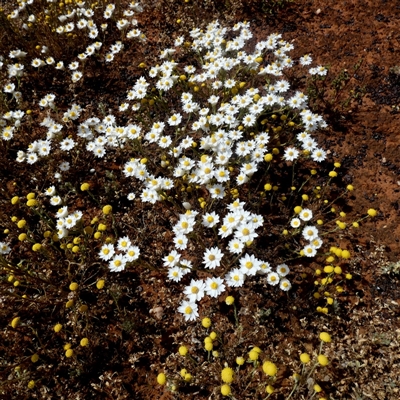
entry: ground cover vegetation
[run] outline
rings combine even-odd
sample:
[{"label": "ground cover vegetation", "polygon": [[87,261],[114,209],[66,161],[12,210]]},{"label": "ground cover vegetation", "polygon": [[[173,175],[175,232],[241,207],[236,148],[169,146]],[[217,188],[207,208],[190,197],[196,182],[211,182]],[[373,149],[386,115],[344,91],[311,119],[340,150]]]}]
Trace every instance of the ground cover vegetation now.
[{"label": "ground cover vegetation", "polygon": [[[339,330],[335,332],[335,320],[346,319],[346,300],[358,290],[353,278],[360,251],[351,244],[364,226],[373,225],[379,211],[372,206],[348,217],[358,189],[344,172],[341,155],[325,146],[320,138],[330,126],[318,110],[335,113],[362,97],[362,89],[339,97],[346,88],[346,74],[339,74],[329,87],[325,82],[333,59],[322,65],[314,62],[311,51],[293,59],[294,45],[277,32],[264,32],[264,38],[254,37],[251,22],[234,18],[239,9],[227,2],[220,6],[231,18],[198,21],[199,6],[183,3],[198,25],[184,27],[179,15],[169,14],[178,28],[156,55],[148,50],[147,16],[171,10],[168,2],[146,3],[27,0],[9,4],[0,13],[3,35],[0,49],[2,201],[0,254],[2,335],[1,394],[10,398],[220,398],[335,399],[341,396],[338,384],[348,368],[360,368],[355,360],[338,358]],[[284,9],[288,2],[248,3],[267,16]],[[300,329],[310,325],[306,338]]]}]

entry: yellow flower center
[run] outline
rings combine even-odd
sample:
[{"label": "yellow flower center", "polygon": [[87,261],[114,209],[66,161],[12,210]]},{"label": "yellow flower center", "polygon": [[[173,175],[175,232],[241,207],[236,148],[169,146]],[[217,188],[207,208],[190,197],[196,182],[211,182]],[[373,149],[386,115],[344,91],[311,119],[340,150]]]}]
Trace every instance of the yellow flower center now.
[{"label": "yellow flower center", "polygon": [[185,309],[185,314],[191,314],[193,311],[191,307],[189,306],[188,305]]}]

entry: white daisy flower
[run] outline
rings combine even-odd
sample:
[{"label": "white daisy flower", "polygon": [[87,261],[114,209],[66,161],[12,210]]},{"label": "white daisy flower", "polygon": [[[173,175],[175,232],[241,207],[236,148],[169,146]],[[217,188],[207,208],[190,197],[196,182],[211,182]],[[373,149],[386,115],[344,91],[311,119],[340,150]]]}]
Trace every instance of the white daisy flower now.
[{"label": "white daisy flower", "polygon": [[126,250],[125,256],[127,261],[130,262],[134,261],[138,259],[140,254],[140,249],[136,246],[132,246],[131,244]]},{"label": "white daisy flower", "polygon": [[248,224],[244,224],[240,225],[235,233],[235,237],[244,243],[248,242],[249,241],[253,241],[258,235],[254,230],[254,226],[250,223]]},{"label": "white daisy flower", "polygon": [[69,170],[70,169],[70,165],[69,162],[65,162],[67,161],[60,163],[59,167],[61,171],[65,172]]},{"label": "white daisy flower", "polygon": [[199,317],[197,304],[191,301],[184,300],[178,308],[178,311],[184,315],[186,321],[190,321],[194,320],[198,317]]},{"label": "white daisy flower", "polygon": [[109,268],[111,272],[119,272],[124,270],[126,265],[126,260],[125,256],[121,255],[116,255],[109,263]]},{"label": "white daisy flower", "polygon": [[184,274],[184,273],[183,269],[178,266],[174,266],[174,267],[169,268],[168,273],[168,278],[173,281],[178,282],[180,281]]},{"label": "white daisy flower", "polygon": [[324,150],[316,148],[313,152],[312,151],[311,158],[314,160],[312,161],[320,162],[324,161],[326,158],[326,153]]},{"label": "white daisy flower", "polygon": [[58,229],[65,228],[65,217],[63,216],[59,216],[58,220],[57,218],[56,226]]},{"label": "white daisy flower", "polygon": [[243,242],[235,238],[231,240],[228,245],[228,249],[231,253],[236,254],[241,254],[242,251],[244,247],[244,243]]},{"label": "white daisy flower", "polygon": [[49,196],[53,196],[56,192],[56,190],[54,186],[49,187],[47,190],[46,188],[45,195]]},{"label": "white daisy flower", "polygon": [[224,255],[218,247],[213,247],[215,248],[207,249],[205,252],[203,258],[203,264],[205,264],[205,267],[210,269],[214,269],[220,266],[223,255]]},{"label": "white daisy flower", "polygon": [[175,126],[179,125],[182,120],[182,116],[178,113],[174,114],[168,119],[168,124],[171,126]]},{"label": "white daisy flower", "polygon": [[73,139],[69,138],[67,138],[60,142],[60,146],[61,150],[66,151],[68,151],[72,149],[75,145],[76,144]]},{"label": "white daisy flower", "polygon": [[217,90],[223,86],[223,83],[220,81],[213,81],[211,85],[212,89]]},{"label": "white daisy flower", "polygon": [[66,206],[64,206],[59,209],[58,210],[56,214],[58,218],[65,218],[68,214],[68,207]]},{"label": "white daisy flower", "polygon": [[83,213],[81,211],[77,210],[75,211],[74,211],[72,215],[76,218],[76,219],[78,222],[81,218],[82,220]]},{"label": "white daisy flower", "polygon": [[182,36],[180,36],[176,38],[174,44],[176,46],[180,46],[184,41],[184,37]]},{"label": "white daisy flower", "polygon": [[237,176],[236,181],[238,185],[241,185],[247,183],[249,180],[249,176],[243,173],[241,173]]},{"label": "white daisy flower", "polygon": [[120,238],[117,243],[117,246],[118,250],[123,251],[127,251],[127,250],[132,244],[130,240],[127,236]]},{"label": "white daisy flower", "polygon": [[61,239],[68,236],[69,232],[65,227],[64,227],[57,229],[57,236],[60,240]]},{"label": "white daisy flower", "polygon": [[77,220],[75,216],[71,214],[72,215],[68,215],[65,219],[65,227],[69,229],[74,227],[76,224]]},{"label": "white daisy flower", "polygon": [[34,164],[38,159],[38,157],[36,153],[32,152],[30,152],[27,156],[27,160],[28,164]]},{"label": "white daisy flower", "polygon": [[164,266],[168,267],[172,267],[176,266],[179,262],[181,256],[176,250],[172,250],[168,255],[163,258],[164,264]]},{"label": "white daisy flower", "polygon": [[312,63],[312,59],[310,55],[308,54],[304,55],[304,56],[300,58],[300,61],[299,59],[301,65],[304,66],[310,65]]},{"label": "white daisy flower", "polygon": [[186,215],[180,215],[180,219],[177,224],[173,227],[173,232],[176,234],[184,234],[184,235],[188,234],[193,231],[194,227],[195,221],[191,219]]},{"label": "white daisy flower", "polygon": [[226,284],[230,287],[239,287],[243,286],[245,278],[245,274],[242,273],[240,269],[236,268],[236,269],[231,270],[225,277]]},{"label": "white daisy flower", "polygon": [[256,118],[254,114],[246,114],[248,115],[244,116],[242,122],[244,126],[249,127],[253,126],[255,124],[256,120]]},{"label": "white daisy flower", "polygon": [[291,147],[288,147],[287,149],[286,147],[283,157],[286,161],[293,161],[299,157],[299,151],[296,149]]},{"label": "white daisy flower", "polygon": [[10,253],[11,249],[8,244],[4,242],[0,242],[0,254],[3,255]]},{"label": "white daisy flower", "polygon": [[312,241],[316,238],[318,237],[318,229],[314,226],[306,226],[303,228],[302,235],[306,240]]},{"label": "white daisy flower", "polygon": [[190,272],[191,272],[193,266],[191,261],[185,259],[181,259],[179,264],[183,273],[183,275],[185,275]]},{"label": "white daisy flower", "polygon": [[173,242],[174,240],[175,247],[179,250],[185,250],[187,247],[188,239],[185,235],[181,234],[177,234],[179,235],[175,236]]},{"label": "white daisy flower", "polygon": [[219,184],[214,184],[216,185],[208,185],[207,188],[208,189],[210,194],[213,199],[221,199],[225,197],[225,188],[223,185]]},{"label": "white daisy flower", "polygon": [[282,277],[285,277],[290,271],[289,267],[285,264],[284,263],[279,265],[278,264],[276,272]]},{"label": "white daisy flower", "polygon": [[303,249],[304,255],[308,257],[314,257],[316,255],[317,251],[312,245],[306,245]]},{"label": "white daisy flower", "polygon": [[167,148],[171,145],[172,141],[172,139],[168,136],[162,136],[159,138],[158,145],[162,148]]},{"label": "white daisy flower", "polygon": [[206,282],[205,283],[205,290],[208,295],[215,298],[219,296],[225,289],[225,286],[222,279],[218,277],[216,278],[207,278]]},{"label": "white daisy flower", "polygon": [[289,280],[285,278],[280,281],[280,289],[284,291],[288,291],[290,290],[292,286]]},{"label": "white daisy flower", "polygon": [[99,252],[99,258],[105,261],[106,261],[110,260],[113,256],[115,252],[113,244],[104,244],[101,248]]},{"label": "white daisy flower", "polygon": [[315,238],[311,241],[310,245],[316,249],[318,249],[322,246],[323,242],[321,238],[317,237]]},{"label": "white daisy flower", "polygon": [[291,227],[294,228],[298,228],[301,224],[301,222],[299,218],[293,218],[290,223]]},{"label": "white daisy flower", "polygon": [[213,105],[217,104],[219,100],[219,97],[215,95],[211,95],[213,96],[209,97],[208,102]]},{"label": "white daisy flower", "polygon": [[54,196],[52,197],[51,197],[50,201],[51,205],[55,205],[54,206],[61,204],[62,201],[60,196]]},{"label": "white daisy flower", "polygon": [[80,80],[83,75],[80,71],[75,71],[71,76],[72,83],[73,81],[74,83]]},{"label": "white daisy flower", "polygon": [[68,65],[68,67],[71,71],[72,70],[76,70],[79,66],[79,62],[76,61],[71,63]]},{"label": "white daisy flower", "polygon": [[255,276],[259,270],[260,262],[254,255],[252,255],[244,254],[246,255],[239,260],[240,266],[240,271],[244,274],[250,276]]},{"label": "white daisy flower", "polygon": [[192,278],[190,285],[185,287],[184,291],[183,293],[187,295],[188,299],[193,302],[199,301],[200,300],[204,297],[205,293],[205,285],[204,281],[200,280],[193,280]]},{"label": "white daisy flower", "polygon": [[265,274],[271,272],[271,267],[269,263],[267,262],[260,261],[260,265],[258,270],[257,273],[260,274]]},{"label": "white daisy flower", "polygon": [[220,219],[219,215],[214,212],[210,212],[212,213],[206,213],[203,217],[202,216],[203,220],[202,222],[203,226],[210,228],[214,227],[219,221]]},{"label": "white daisy flower", "polygon": [[301,212],[300,211],[299,218],[303,221],[308,221],[312,219],[313,215],[312,210],[304,208]]},{"label": "white daisy flower", "polygon": [[279,275],[275,272],[270,272],[267,276],[267,281],[270,285],[274,286],[278,284],[280,279]]},{"label": "white daisy flower", "polygon": [[102,146],[95,146],[93,150],[93,154],[94,153],[96,157],[100,158],[104,157],[104,156],[106,152],[105,153],[105,148]]}]

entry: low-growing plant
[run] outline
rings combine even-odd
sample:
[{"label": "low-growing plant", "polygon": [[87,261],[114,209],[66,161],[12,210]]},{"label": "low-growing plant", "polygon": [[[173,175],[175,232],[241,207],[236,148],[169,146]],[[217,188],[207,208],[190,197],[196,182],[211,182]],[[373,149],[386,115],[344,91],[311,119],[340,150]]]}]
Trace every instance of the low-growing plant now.
[{"label": "low-growing plant", "polygon": [[[230,291],[226,301],[239,345],[249,345],[235,299],[241,289],[263,285],[262,297],[274,296],[287,302],[291,292],[299,289],[312,310],[327,316],[353,277],[347,263],[353,252],[339,243],[342,233],[358,227],[361,220],[378,215],[373,209],[354,223],[347,218],[345,201],[355,188],[341,181],[342,167],[317,140],[316,132],[329,128],[322,117],[309,109],[308,96],[286,78],[289,68],[305,68],[313,62],[308,54],[295,61],[288,55],[294,46],[274,32],[251,47],[248,42],[253,36],[248,22],[238,22],[231,29],[214,20],[203,30],[194,27],[186,36],[176,36],[171,46],[160,51],[158,65],[135,59],[136,74],[119,94],[117,107],[97,98],[85,103],[84,92],[101,66],[110,76],[133,38],[140,47],[147,37],[139,28],[141,5],[73,2],[51,3],[29,0],[1,17],[16,37],[17,48],[2,47],[0,66],[2,161],[14,178],[8,186],[2,219],[5,230],[0,244],[1,296],[9,307],[4,312],[9,324],[5,332],[6,368],[10,378],[3,391],[13,389],[17,396],[65,383],[66,375],[87,385],[87,371],[107,375],[127,336],[129,350],[138,352],[163,315],[163,310],[154,311],[153,326],[144,323],[146,296],[156,279],[170,297],[171,314],[183,326],[201,321],[207,330],[220,298]],[[221,376],[217,391],[226,397],[241,393],[274,393],[278,359],[264,356],[254,342],[247,357],[244,347],[238,360],[224,346],[223,337],[211,331],[201,356],[195,358],[183,343],[178,351],[186,363],[178,375],[160,372],[156,381],[176,393],[185,384],[192,392],[209,380],[206,375]],[[293,392],[301,389],[317,368],[317,363],[294,379]],[[320,66],[305,71],[315,80],[325,76],[328,68]],[[19,352],[11,344],[23,337],[30,343]],[[241,377],[234,391],[231,387],[235,376]],[[325,363],[320,350],[317,356],[321,366]],[[27,30],[27,39],[17,32]],[[85,387],[84,392],[87,396],[92,387]]]}]

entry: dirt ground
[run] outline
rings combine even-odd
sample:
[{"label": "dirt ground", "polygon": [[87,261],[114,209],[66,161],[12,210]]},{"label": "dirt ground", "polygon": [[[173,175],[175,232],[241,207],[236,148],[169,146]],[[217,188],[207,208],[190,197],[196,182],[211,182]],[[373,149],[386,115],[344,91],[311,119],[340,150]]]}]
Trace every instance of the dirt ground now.
[{"label": "dirt ground", "polygon": [[[359,1],[297,1],[283,4],[281,8],[270,13],[261,11],[261,1],[248,1],[243,3],[146,1],[139,22],[148,39],[144,50],[128,48],[123,70],[107,70],[109,78],[103,86],[92,85],[78,95],[89,105],[95,96],[111,107],[121,101],[114,96],[126,96],[123,88],[141,74],[137,61],[129,65],[129,56],[152,65],[160,49],[170,46],[173,37],[218,18],[221,24],[250,20],[253,44],[275,31],[294,45],[293,59],[310,53],[316,65],[330,66],[326,80],[318,83],[321,94],[313,98],[311,107],[323,115],[329,127],[318,140],[341,164],[338,178],[356,188],[346,204],[348,222],[354,220],[371,208],[378,210],[377,218],[363,222],[358,230],[346,230],[335,245],[347,246],[354,255],[347,267],[353,278],[328,315],[315,313],[315,307],[319,304],[301,284],[302,279],[313,281],[312,265],[298,271],[298,282],[288,296],[280,294],[266,295],[266,283],[252,283],[238,290],[235,302],[240,324],[238,328],[232,306],[225,305],[225,295],[212,304],[204,300],[201,307],[209,307],[214,329],[222,338],[215,346],[232,366],[236,356],[258,345],[279,368],[271,399],[287,399],[293,384],[292,373],[301,371],[298,356],[301,352],[316,353],[319,347],[318,332],[329,331],[333,340],[324,353],[330,358],[330,365],[313,376],[290,398],[297,400],[316,398],[347,399],[396,400],[400,398],[400,195],[400,137],[399,133],[400,93],[400,4],[397,0]],[[98,321],[94,329],[101,333],[91,349],[90,361],[80,369],[77,362],[73,371],[65,360],[58,366],[44,362],[39,370],[43,380],[43,387],[22,397],[14,397],[9,383],[4,398],[127,399],[220,399],[220,373],[224,359],[211,366],[205,352],[200,350],[207,331],[199,324],[187,323],[175,312],[179,304],[177,286],[165,284],[165,276],[158,270],[142,270],[113,278],[110,297],[99,300],[88,291],[81,294],[90,308],[92,317]],[[177,375],[182,367],[196,371],[196,380],[191,384],[182,383],[176,394],[155,382],[159,371]],[[154,226],[143,227],[142,234],[154,257],[163,255],[162,222],[153,220]],[[15,194],[8,172],[21,186],[30,187],[21,166],[6,166],[2,179],[10,197]],[[246,382],[238,383],[242,395],[237,400],[258,398],[253,390],[262,379],[257,371],[255,382],[246,395]],[[0,364],[2,384],[13,377],[8,368],[17,353],[7,351],[9,364]],[[2,348],[6,348],[22,337],[4,330]],[[177,350],[182,343],[188,345],[192,359],[179,357]],[[37,83],[36,99],[47,93],[46,82]],[[315,396],[312,387],[317,380],[324,391]],[[41,312],[48,317],[53,311],[47,304]],[[108,165],[109,169],[118,170],[120,166],[117,161]],[[46,171],[39,171],[38,179],[45,179]],[[27,332],[24,339],[27,345],[32,341]],[[7,318],[11,315],[6,313],[7,302],[1,306]],[[150,213],[150,208],[143,207],[139,213]],[[116,302],[123,315],[114,311]],[[166,208],[162,213],[167,221],[169,216]],[[11,215],[12,210],[4,209],[4,215]]]}]

